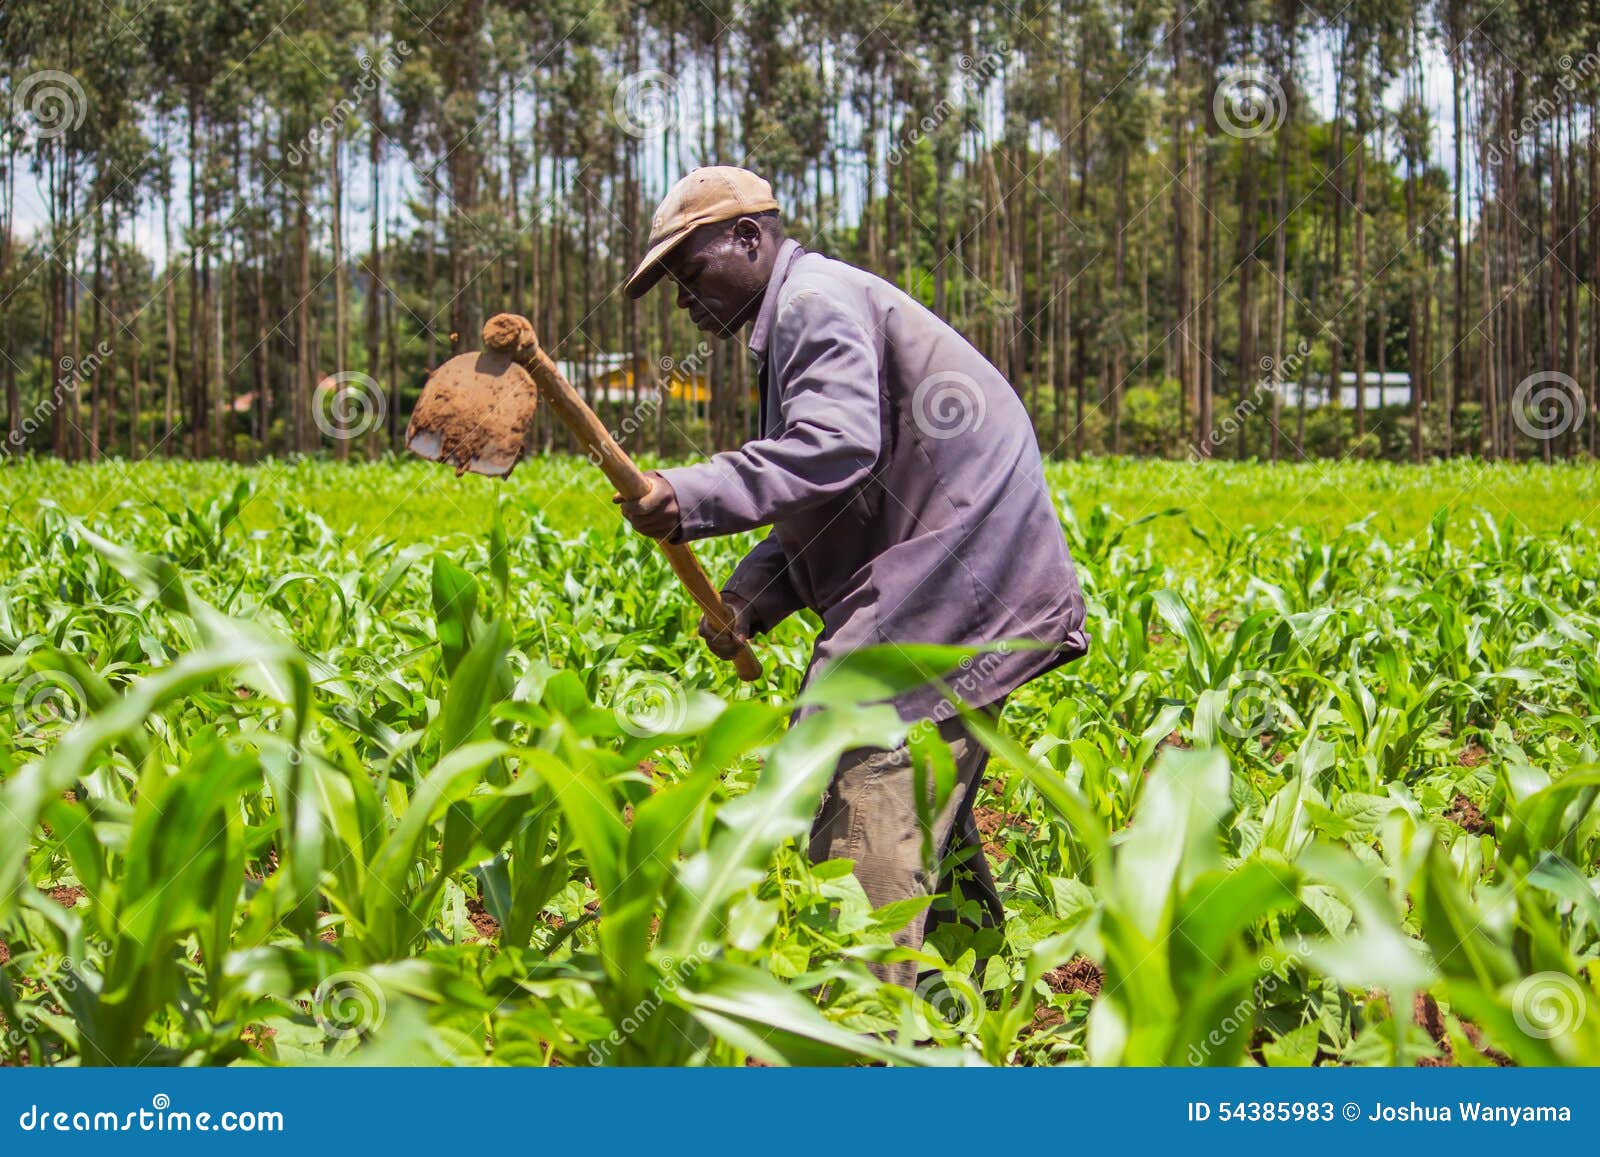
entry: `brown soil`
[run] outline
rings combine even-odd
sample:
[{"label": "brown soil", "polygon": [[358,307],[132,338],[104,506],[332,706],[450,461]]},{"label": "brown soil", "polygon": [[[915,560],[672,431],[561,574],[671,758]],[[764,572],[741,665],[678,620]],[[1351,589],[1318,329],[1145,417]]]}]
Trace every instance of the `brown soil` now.
[{"label": "brown soil", "polygon": [[1424,992],[1418,992],[1411,1002],[1411,1019],[1421,1025],[1422,1029],[1443,1054],[1443,1056],[1428,1056],[1417,1063],[1425,1069],[1454,1063],[1456,1055],[1450,1046],[1450,1036],[1445,1031],[1445,1016],[1438,1008],[1438,1002]]},{"label": "brown soil", "polygon": [[85,895],[84,889],[77,886],[62,886],[48,891],[50,898],[62,906],[69,909],[75,907],[77,901]]},{"label": "brown soil", "polygon": [[1190,749],[1192,745],[1182,735],[1180,731],[1174,730],[1169,735],[1159,742],[1155,750],[1156,755],[1166,747],[1172,747],[1182,750]]},{"label": "brown soil", "polygon": [[1103,970],[1093,961],[1086,957],[1080,956],[1044,975],[1044,979],[1052,991],[1060,993],[1083,992],[1093,998],[1100,994],[1104,978]]},{"label": "brown soil", "polygon": [[985,853],[995,862],[1002,862],[1010,857],[997,838],[1000,832],[1009,827],[1019,828],[1031,834],[1034,830],[1034,824],[1025,817],[986,807],[978,806],[973,809],[974,823],[980,835]]},{"label": "brown soil", "polygon": [[0,939],[0,965],[4,965],[8,963],[10,959],[10,952],[9,947],[6,941]]},{"label": "brown soil", "polygon": [[[328,927],[318,934],[318,939],[323,942],[332,944],[337,941],[337,930],[333,927]],[[319,911],[317,914],[319,921],[331,917],[332,915],[331,911]]]},{"label": "brown soil", "polygon": [[[1441,1057],[1423,1058],[1417,1062],[1417,1067],[1451,1067],[1457,1064],[1454,1048],[1448,1034],[1444,1016],[1433,996],[1418,992],[1413,1001],[1413,1019],[1427,1034],[1441,1052]],[[1481,1030],[1471,1022],[1461,1021],[1462,1029],[1474,1049],[1501,1067],[1511,1066],[1512,1062],[1506,1055],[1487,1046]]]},{"label": "brown soil", "polygon": [[1459,765],[1470,768],[1475,768],[1485,763],[1488,758],[1488,751],[1482,746],[1474,742],[1467,744],[1459,754],[1457,761]]},{"label": "brown soil", "polygon": [[1476,1025],[1470,1022],[1463,1021],[1462,1026],[1464,1033],[1473,1047],[1500,1067],[1513,1067],[1514,1063],[1507,1055],[1487,1045],[1482,1032]]},{"label": "brown soil", "polygon": [[1456,823],[1470,834],[1493,834],[1495,830],[1493,822],[1484,817],[1480,809],[1465,794],[1457,793],[1453,799],[1451,807],[1443,813],[1446,818]]},{"label": "brown soil", "polygon": [[1060,1010],[1047,1006],[1040,1006],[1036,1009],[1028,1027],[1022,1035],[1027,1036],[1046,1031],[1051,1028],[1064,1022],[1066,1016]]},{"label": "brown soil", "polygon": [[486,941],[496,939],[500,932],[500,926],[493,916],[489,914],[481,900],[476,898],[469,898],[466,904],[471,922],[481,939]]},{"label": "brown soil", "polygon": [[462,353],[433,372],[413,412],[407,432],[408,447],[421,436],[413,450],[441,462],[456,465],[459,474],[482,461],[486,473],[505,474],[524,452],[524,440],[534,414],[537,392],[530,375],[502,352]]}]

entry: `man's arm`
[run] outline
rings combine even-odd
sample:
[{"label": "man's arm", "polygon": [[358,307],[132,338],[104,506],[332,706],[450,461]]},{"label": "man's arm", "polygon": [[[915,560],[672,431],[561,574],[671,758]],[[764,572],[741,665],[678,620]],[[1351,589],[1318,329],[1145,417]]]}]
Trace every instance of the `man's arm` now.
[{"label": "man's arm", "polygon": [[678,542],[743,531],[781,520],[852,489],[868,476],[881,450],[881,422],[876,346],[862,318],[838,301],[809,289],[796,295],[777,316],[772,342],[771,381],[780,384],[784,430],[777,438],[753,440],[737,450],[717,454],[705,463],[660,471],[676,495],[680,522],[670,540]]},{"label": "man's arm", "polygon": [[788,559],[775,533],[770,534],[748,553],[736,567],[723,587],[723,593],[744,604],[748,609],[747,623],[752,634],[766,633],[791,614],[806,605],[788,576]]}]

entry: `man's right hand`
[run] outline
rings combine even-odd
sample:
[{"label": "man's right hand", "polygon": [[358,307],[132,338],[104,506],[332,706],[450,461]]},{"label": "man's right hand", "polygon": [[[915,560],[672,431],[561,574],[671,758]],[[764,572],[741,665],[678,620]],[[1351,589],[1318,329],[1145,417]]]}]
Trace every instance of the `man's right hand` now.
[{"label": "man's right hand", "polygon": [[708,614],[702,614],[698,630],[710,650],[718,657],[730,661],[748,639],[751,632],[749,606],[744,600],[729,592],[723,592],[723,600],[734,619],[735,631],[719,631]]}]

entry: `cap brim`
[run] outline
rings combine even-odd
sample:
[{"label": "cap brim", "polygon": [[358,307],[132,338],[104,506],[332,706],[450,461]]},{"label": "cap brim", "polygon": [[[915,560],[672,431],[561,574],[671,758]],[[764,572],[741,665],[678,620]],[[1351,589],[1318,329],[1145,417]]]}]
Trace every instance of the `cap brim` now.
[{"label": "cap brim", "polygon": [[625,282],[625,290],[629,297],[636,300],[644,295],[658,283],[667,272],[661,262],[674,248],[685,240],[693,230],[691,226],[679,230],[663,238],[650,248],[634,271]]}]

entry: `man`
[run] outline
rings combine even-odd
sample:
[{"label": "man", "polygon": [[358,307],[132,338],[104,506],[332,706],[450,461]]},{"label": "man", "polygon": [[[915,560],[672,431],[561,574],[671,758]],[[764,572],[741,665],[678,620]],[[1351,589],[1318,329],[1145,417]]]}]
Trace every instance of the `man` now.
[{"label": "man", "polygon": [[[1034,430],[1009,382],[953,329],[889,282],[787,240],[769,182],[741,168],[694,169],[669,192],[654,217],[647,252],[625,287],[634,299],[670,275],[681,307],[701,330],[724,339],[750,325],[749,349],[759,363],[760,437],[701,464],[651,472],[652,490],[637,502],[615,499],[638,532],[682,542],[772,525],[772,531],[735,569],[722,592],[739,625],[737,635],[722,635],[704,618],[699,631],[717,655],[727,658],[744,638],[765,632],[802,606],[817,612],[824,624],[805,677],[828,658],[871,644],[926,643],[980,645],[1027,639],[1048,646],[991,650],[950,682],[968,705],[997,713],[1009,691],[1087,650],[1084,602],[1056,512],[1045,488]],[[847,857],[873,906],[950,890],[953,881],[926,858],[908,750],[847,752],[818,811],[809,850],[814,861]],[[935,683],[894,700],[903,719],[937,721],[956,758],[958,787],[932,824],[941,861],[967,861],[990,923],[1004,916],[971,814],[987,752],[966,730]],[[910,987],[918,974],[913,961],[874,969],[887,979]],[[896,944],[922,946],[926,912],[896,934]]]}]

